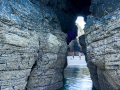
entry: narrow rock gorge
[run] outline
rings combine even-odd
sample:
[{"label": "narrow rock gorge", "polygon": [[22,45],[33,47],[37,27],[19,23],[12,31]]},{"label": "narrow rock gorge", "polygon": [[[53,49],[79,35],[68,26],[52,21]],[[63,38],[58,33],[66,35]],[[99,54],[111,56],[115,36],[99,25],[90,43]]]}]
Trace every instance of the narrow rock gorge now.
[{"label": "narrow rock gorge", "polygon": [[55,90],[59,89],[62,85],[63,75],[63,71],[66,65],[66,58],[68,46],[71,40],[75,39],[77,35],[77,29],[75,25],[75,21],[78,15],[85,17],[86,25],[84,30],[86,34],[79,37],[79,42],[82,47],[82,49],[86,56],[86,61],[90,72],[94,87],[100,90],[120,90],[120,47],[120,12],[119,8],[120,4],[120,0],[61,0],[0,0],[0,90]]}]

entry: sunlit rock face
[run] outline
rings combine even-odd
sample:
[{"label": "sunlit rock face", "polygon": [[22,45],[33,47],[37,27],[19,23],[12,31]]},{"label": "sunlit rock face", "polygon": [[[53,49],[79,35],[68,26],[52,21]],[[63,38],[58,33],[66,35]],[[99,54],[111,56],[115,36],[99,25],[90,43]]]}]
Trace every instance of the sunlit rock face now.
[{"label": "sunlit rock face", "polygon": [[[119,90],[120,88],[120,59],[119,61],[120,55],[120,37],[119,39],[120,33],[120,12],[117,8],[117,10],[114,9],[114,11],[104,16],[103,14],[102,18],[95,17],[91,15],[89,15],[86,24],[85,30],[86,38],[85,36],[87,48],[87,62],[89,70],[91,74],[92,82],[93,80],[93,85],[100,90]],[[93,5],[92,7],[94,7]],[[97,12],[96,14],[98,14]],[[111,2],[112,4],[112,1]]]},{"label": "sunlit rock face", "polygon": [[67,35],[62,32],[59,21],[56,15],[52,9],[47,7],[46,7],[39,2],[31,2],[28,0],[4,0],[0,1],[0,90],[26,90],[24,89],[31,90],[55,90],[61,87],[62,85],[62,78],[63,78],[62,74],[67,50],[66,37]]}]

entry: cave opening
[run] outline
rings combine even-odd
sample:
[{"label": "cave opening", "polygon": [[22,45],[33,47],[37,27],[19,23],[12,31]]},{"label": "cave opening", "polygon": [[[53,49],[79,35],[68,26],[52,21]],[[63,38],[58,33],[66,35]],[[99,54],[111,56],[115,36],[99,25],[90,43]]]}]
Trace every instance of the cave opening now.
[{"label": "cave opening", "polygon": [[[85,34],[84,31],[85,24],[86,24],[84,20],[84,17],[80,16],[79,15],[75,21],[75,26],[68,34],[67,40],[68,46],[67,57],[71,57],[70,56],[72,57],[73,56],[73,52],[75,57],[78,56],[80,57],[80,55],[84,55],[83,51],[82,50],[82,45],[81,47],[79,38],[83,35]],[[66,63],[69,64],[69,62]],[[78,66],[78,63],[77,64]]]},{"label": "cave opening", "polygon": [[[73,28],[73,30],[76,32],[72,32],[72,29],[71,32],[69,33],[68,34],[68,40],[69,40],[68,44],[67,59],[67,65],[65,69],[64,70],[64,74],[63,72],[64,76],[63,83],[64,84],[62,88],[58,89],[61,90],[78,90],[76,89],[81,88],[81,90],[92,90],[93,88],[92,84],[92,80],[90,79],[90,75],[89,71],[87,67],[87,64],[85,58],[85,54],[83,52],[81,44],[80,46],[80,42],[79,38],[85,34],[84,31],[85,24],[86,24],[84,20],[84,17],[80,16],[78,16],[75,22],[76,27]],[[73,36],[75,36],[76,34],[76,37]],[[77,34],[76,33],[77,31]]]},{"label": "cave opening", "polygon": [[78,16],[75,22],[75,23],[79,25],[79,28],[77,25],[78,29],[80,29],[78,28],[84,29],[86,22],[85,24],[84,17],[82,16]]}]

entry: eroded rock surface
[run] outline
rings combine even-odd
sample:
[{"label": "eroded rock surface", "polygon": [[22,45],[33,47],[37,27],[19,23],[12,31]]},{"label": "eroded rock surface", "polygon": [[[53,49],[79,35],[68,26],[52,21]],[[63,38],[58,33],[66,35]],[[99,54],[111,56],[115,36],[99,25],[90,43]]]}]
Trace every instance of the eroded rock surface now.
[{"label": "eroded rock surface", "polygon": [[4,1],[0,1],[0,51],[0,90],[25,90],[26,87],[29,90],[43,90],[45,89],[54,90],[62,86],[62,73],[65,61],[67,46],[66,41],[65,43],[66,36],[61,30],[60,24],[58,20],[56,15],[52,9],[44,6],[39,2],[34,3],[29,1],[30,0],[2,0]]},{"label": "eroded rock surface", "polygon": [[93,81],[93,85],[97,88],[101,90],[119,90],[120,88],[120,59],[119,61],[120,53],[120,37],[119,39],[120,33],[120,11],[118,10],[116,10],[108,15],[101,17],[103,18],[97,19],[96,17],[92,16],[88,16],[88,19],[87,24],[85,28],[86,39],[87,51],[87,60],[88,65],[91,75],[91,77]]},{"label": "eroded rock surface", "polygon": [[119,9],[120,3],[120,1],[118,0],[91,0],[91,3],[90,10],[93,16],[98,17],[102,17],[111,13],[112,12],[116,11],[115,10]]},{"label": "eroded rock surface", "polygon": [[[66,60],[66,50],[67,52],[66,36],[68,35],[64,34],[69,32],[74,29],[74,22],[78,15],[82,15],[86,18],[87,15],[90,14],[88,6],[89,7],[91,3],[90,9],[93,15],[88,16],[87,23],[85,30],[85,36],[81,37],[80,43],[84,46],[85,45],[84,38],[85,37],[87,47],[82,47],[86,55],[86,59],[93,83],[96,88],[102,90],[120,90],[120,75],[119,48],[120,42],[119,38],[120,22],[120,13],[119,9],[120,1],[118,0],[0,0],[0,89],[3,90],[26,90],[24,89],[31,90],[56,90],[62,86],[62,73],[65,66]],[[74,37],[77,35],[74,33]],[[87,48],[87,54],[85,49],[86,49]]]}]

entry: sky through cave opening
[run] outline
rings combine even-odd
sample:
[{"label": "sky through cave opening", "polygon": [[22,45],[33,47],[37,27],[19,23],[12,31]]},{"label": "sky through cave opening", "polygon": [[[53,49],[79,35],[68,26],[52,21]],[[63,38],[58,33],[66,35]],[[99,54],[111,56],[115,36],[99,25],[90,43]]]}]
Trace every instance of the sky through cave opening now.
[{"label": "sky through cave opening", "polygon": [[[84,31],[85,24],[86,24],[84,20],[84,17],[80,16],[78,16],[75,22],[75,24],[77,28],[76,27],[77,31],[77,34],[75,38],[74,39],[72,38],[73,39],[69,42],[68,47],[68,56],[72,56],[72,55],[74,51],[74,56],[77,57],[75,56],[79,56],[80,51],[82,55],[83,54],[81,44],[80,46],[79,42],[80,44],[79,39],[80,36],[85,34]],[[73,32],[72,34],[74,34]],[[76,64],[78,64],[77,62]],[[73,31],[74,31],[74,30],[73,29]],[[69,63],[68,62],[68,64],[69,64]],[[73,64],[73,63],[72,62],[72,64]]]},{"label": "sky through cave opening", "polygon": [[78,16],[75,22],[77,24],[83,29],[84,29],[86,22],[85,24],[84,17],[80,16]]},{"label": "sky through cave opening", "polygon": [[[68,51],[67,62],[67,66],[64,70],[64,75],[63,84],[64,84],[62,88],[58,89],[61,90],[79,90],[77,89],[82,90],[92,90],[92,82],[90,78],[90,74],[88,68],[87,69],[87,64],[85,60],[85,56],[84,54],[80,56],[79,55],[80,52],[82,52],[82,48],[79,43],[80,43],[79,41],[79,37],[85,34],[84,32],[84,28],[86,23],[84,22],[84,18],[80,16],[78,17],[77,18],[75,22],[77,29],[77,35],[74,40],[72,37],[72,39],[69,43],[68,47],[69,47]],[[74,57],[73,57],[72,53],[73,54],[74,51]],[[73,32],[72,34],[74,34]],[[74,32],[74,29],[73,30]]]},{"label": "sky through cave opening", "polygon": [[80,16],[78,16],[75,21],[75,24],[71,30],[67,33],[68,35],[66,39],[67,44],[69,45],[69,43],[73,40],[74,40],[84,34],[85,34],[84,31],[85,24],[86,24],[84,20],[84,17]]}]

